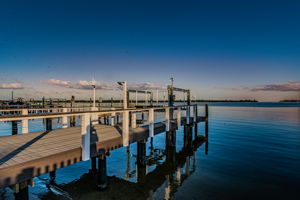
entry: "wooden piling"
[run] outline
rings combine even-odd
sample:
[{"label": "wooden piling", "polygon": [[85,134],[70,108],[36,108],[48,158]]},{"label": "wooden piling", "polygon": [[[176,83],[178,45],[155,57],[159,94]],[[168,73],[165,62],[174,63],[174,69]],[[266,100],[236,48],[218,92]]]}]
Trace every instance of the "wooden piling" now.
[{"label": "wooden piling", "polygon": [[137,142],[137,156],[136,160],[137,168],[137,181],[140,182],[146,175],[146,159],[145,161],[146,155],[146,145],[145,141],[139,141],[141,142]]},{"label": "wooden piling", "polygon": [[46,118],[46,129],[47,131],[51,131],[52,129],[52,119],[50,118]]},{"label": "wooden piling", "polygon": [[207,121],[208,119],[208,115],[209,117],[208,110],[208,104],[205,104],[205,117]]},{"label": "wooden piling", "polygon": [[12,126],[12,135],[14,135],[18,134],[18,122],[17,121],[13,121],[11,122]]},{"label": "wooden piling", "polygon": [[97,182],[97,186],[99,190],[103,190],[107,188],[108,184],[107,170],[107,166],[106,157],[105,155],[102,155],[98,157],[98,165]]}]

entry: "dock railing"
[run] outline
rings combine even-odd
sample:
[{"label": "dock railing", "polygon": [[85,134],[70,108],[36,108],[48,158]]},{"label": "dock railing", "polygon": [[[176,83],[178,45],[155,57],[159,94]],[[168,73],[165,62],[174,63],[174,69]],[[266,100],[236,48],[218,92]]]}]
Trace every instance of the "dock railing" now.
[{"label": "dock railing", "polygon": [[[0,116],[0,122],[17,121],[22,121],[22,134],[29,134],[29,120],[40,119],[44,119],[61,118],[62,128],[68,128],[68,118],[77,116],[80,120],[81,132],[81,136],[82,160],[90,160],[90,145],[91,127],[100,122],[99,117],[104,116],[108,117],[109,125],[115,126],[120,124],[122,127],[123,146],[129,146],[129,138],[130,128],[137,128],[137,114],[140,113],[147,114],[147,124],[149,127],[149,137],[154,137],[155,111],[164,112],[164,120],[166,131],[170,131],[170,124],[171,120],[176,120],[177,126],[181,126],[182,114],[184,110],[186,111],[184,117],[187,124],[195,123],[197,119],[198,108],[197,105],[182,105],[180,106],[173,106],[137,108],[119,109],[115,109],[100,111],[95,107],[90,107],[87,111],[87,108],[54,108],[25,109],[19,109],[1,110],[0,112],[12,112],[18,114]],[[122,121],[120,121],[118,116],[122,116]],[[53,128],[47,129],[49,131]],[[145,123],[141,124],[145,126]]]}]

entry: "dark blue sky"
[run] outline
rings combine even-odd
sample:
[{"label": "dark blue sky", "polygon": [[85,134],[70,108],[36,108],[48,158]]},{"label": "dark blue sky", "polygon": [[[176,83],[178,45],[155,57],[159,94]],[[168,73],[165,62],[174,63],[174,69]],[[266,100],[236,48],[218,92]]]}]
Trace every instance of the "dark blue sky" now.
[{"label": "dark blue sky", "polygon": [[[241,86],[253,86],[286,83],[291,80],[299,82],[300,68],[300,1],[258,1],[254,0],[244,1],[216,1],[212,0],[202,1],[99,1],[28,1],[0,0],[0,84],[14,80],[30,87],[50,78],[70,81],[89,80],[94,73],[98,81],[108,81],[127,80],[133,82],[148,82],[167,83],[170,76],[174,76],[178,85],[192,88],[197,94],[209,97],[221,97],[219,88],[233,88]],[[242,92],[240,98],[244,97]]]}]

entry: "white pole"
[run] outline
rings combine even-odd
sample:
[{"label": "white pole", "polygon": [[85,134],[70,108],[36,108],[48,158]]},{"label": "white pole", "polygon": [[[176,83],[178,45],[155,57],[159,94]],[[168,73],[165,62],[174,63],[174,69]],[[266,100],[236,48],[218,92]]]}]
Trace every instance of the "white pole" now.
[{"label": "white pole", "polygon": [[116,122],[115,124],[116,119],[115,121],[116,115],[116,114],[114,111],[111,115],[111,125],[114,126],[115,126]]},{"label": "white pole", "polygon": [[169,131],[170,129],[170,109],[168,106],[165,110],[165,114],[166,124],[166,131]]},{"label": "white pole", "polygon": [[156,90],[156,98],[157,104],[157,106],[159,101],[158,100],[158,90]]},{"label": "white pole", "polygon": [[181,109],[179,106],[177,109],[177,126],[180,127],[181,125]]},{"label": "white pole", "polygon": [[137,113],[133,112],[131,114],[131,126],[132,128],[136,128],[136,114]]},{"label": "white pole", "polygon": [[[22,122],[22,134],[24,134],[28,133],[28,119],[23,119]],[[22,115],[28,115],[28,110],[26,109],[22,109]]]},{"label": "white pole", "polygon": [[128,146],[129,144],[129,111],[124,111],[123,114],[122,129],[123,145],[124,146]]},{"label": "white pole", "polygon": [[88,113],[86,113],[82,115],[81,120],[81,131],[82,139],[81,143],[82,151],[82,160],[85,161],[89,160],[90,158],[90,114]]},{"label": "white pole", "polygon": [[154,109],[150,109],[149,112],[149,135],[150,137],[154,137]]},{"label": "white pole", "polygon": [[123,83],[123,108],[126,109],[127,109],[127,84],[125,80]]},{"label": "white pole", "polygon": [[138,93],[136,89],[136,106],[138,103]]},{"label": "white pole", "polygon": [[146,99],[145,100],[146,106],[147,108],[148,102],[148,91],[147,90],[145,91],[146,95]]},{"label": "white pole", "polygon": [[96,90],[94,85],[93,87],[93,108],[97,107],[96,106]]},{"label": "white pole", "polygon": [[[62,128],[67,128],[68,126],[68,118],[66,115],[62,117]],[[63,108],[62,112],[65,113],[67,112],[67,108]]]}]

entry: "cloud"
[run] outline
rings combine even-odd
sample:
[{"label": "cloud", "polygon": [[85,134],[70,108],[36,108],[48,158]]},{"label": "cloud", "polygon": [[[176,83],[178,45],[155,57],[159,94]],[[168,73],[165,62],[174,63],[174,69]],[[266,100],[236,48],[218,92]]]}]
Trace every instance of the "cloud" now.
[{"label": "cloud", "polygon": [[[46,81],[46,83],[66,88],[75,89],[89,90],[93,88],[92,86],[92,82],[91,81],[87,81],[81,80],[77,82],[68,81],[62,80],[52,79],[50,79]],[[127,85],[128,89],[135,90],[161,90],[166,89],[166,86],[158,84],[148,83],[127,83]],[[95,82],[96,88],[102,90],[118,90],[123,88],[116,83],[109,83]]]},{"label": "cloud", "polygon": [[[52,79],[48,79],[50,80],[45,81],[49,84],[63,87],[73,89],[78,89],[89,90],[93,88],[92,86],[92,82],[88,81],[83,81],[81,80],[77,82],[66,81],[62,80]],[[106,90],[113,89],[111,85],[103,83],[97,82],[95,84],[97,89],[101,89]]]},{"label": "cloud", "polygon": [[23,89],[24,88],[22,84],[18,82],[13,82],[15,83],[4,83],[0,85],[0,89]]},{"label": "cloud", "polygon": [[149,83],[145,82],[147,83],[128,83],[128,89],[135,90],[163,90],[167,88],[165,85],[159,84]]},{"label": "cloud", "polygon": [[257,87],[251,88],[251,91],[274,91],[291,92],[295,92],[300,91],[300,81],[289,81],[288,83],[278,84],[272,84],[264,85]]}]

